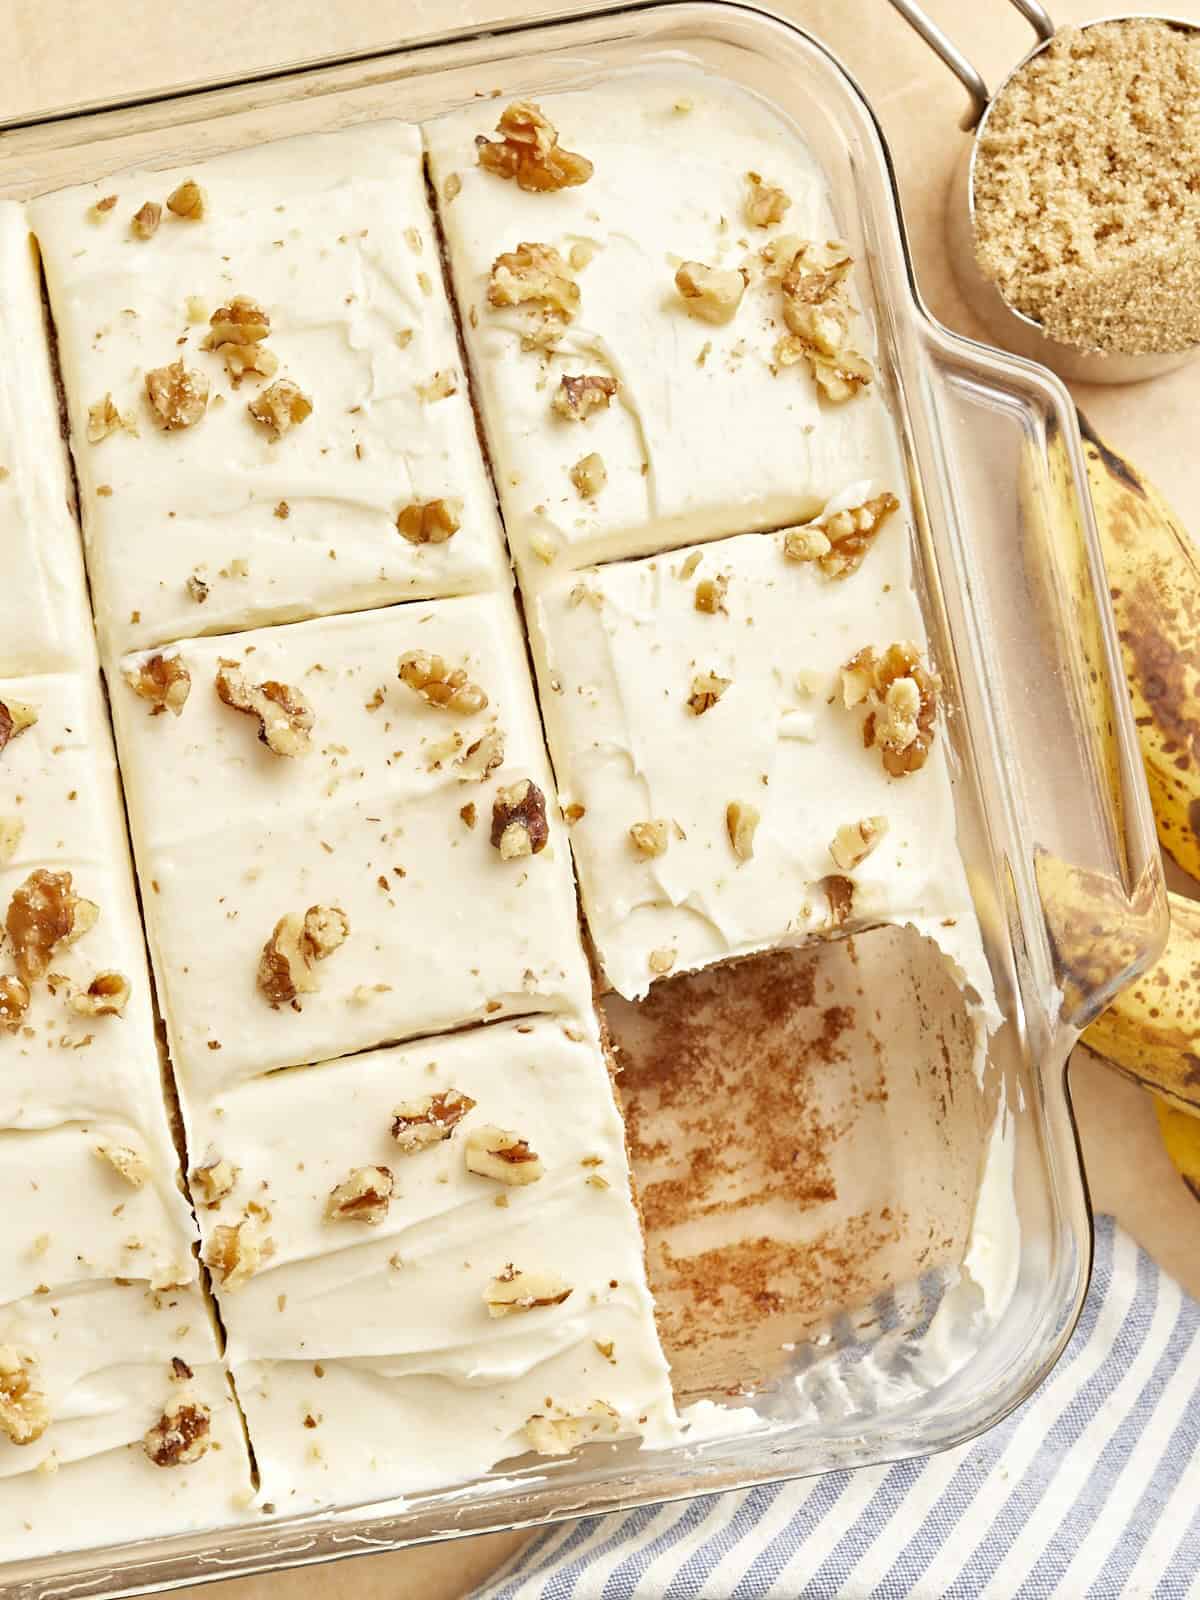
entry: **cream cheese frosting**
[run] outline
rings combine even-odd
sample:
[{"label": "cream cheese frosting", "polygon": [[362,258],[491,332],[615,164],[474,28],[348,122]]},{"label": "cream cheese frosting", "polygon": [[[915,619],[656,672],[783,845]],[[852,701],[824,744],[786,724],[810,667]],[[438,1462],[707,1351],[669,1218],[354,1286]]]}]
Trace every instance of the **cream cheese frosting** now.
[{"label": "cream cheese frosting", "polygon": [[[40,198],[28,208],[44,261],[68,405],[98,627],[108,655],[177,638],[433,595],[493,588],[507,580],[507,560],[476,436],[425,195],[418,132],[400,122],[270,143],[173,170],[128,172]],[[212,315],[245,295],[266,313],[269,330],[258,343],[279,366],[272,377],[247,373],[236,388],[220,353],[204,349]],[[147,397],[146,376],[180,360],[208,383],[208,406],[191,426],[159,427]],[[313,411],[279,438],[247,412],[268,388],[284,378],[299,386]],[[413,543],[396,525],[406,507],[453,500],[459,527],[442,542]],[[165,201],[190,179],[204,192],[200,218],[177,217]],[[163,209],[150,237],[138,238],[132,220],[147,201]],[[108,395],[118,416],[107,424],[89,415]]]},{"label": "cream cheese frosting", "polygon": [[[270,1239],[258,1271],[231,1287],[214,1274],[240,1395],[248,1417],[265,1496],[282,1514],[311,1504],[414,1493],[465,1481],[538,1445],[538,1419],[565,1425],[547,1432],[551,1450],[577,1417],[583,1438],[638,1434],[660,1445],[676,1435],[667,1369],[654,1328],[620,1119],[592,1016],[501,1023],[243,1083],[217,1096],[196,1118],[193,1149],[237,1172],[236,1183],[216,1205],[199,1213],[211,1260],[215,1231],[244,1222],[249,1204],[260,1206],[260,1239]],[[331,1196],[352,1172],[385,1169],[390,1195],[376,1221],[330,1216]],[[411,1150],[392,1136],[396,1115],[417,1116],[434,1096],[465,1108],[445,1139]],[[545,1295],[570,1291],[562,1302],[495,1317],[484,1300],[510,1263]],[[473,1171],[501,1130],[524,1141],[526,1162]]]},{"label": "cream cheese frosting", "polygon": [[[510,543],[526,586],[541,580],[547,569],[631,556],[712,536],[782,525],[812,515],[850,480],[879,476],[890,469],[893,446],[877,383],[840,405],[822,399],[804,362],[779,368],[775,347],[785,329],[779,288],[762,269],[761,247],[784,235],[823,244],[839,230],[823,174],[794,130],[765,105],[725,84],[681,69],[623,76],[621,81],[538,99],[564,147],[595,164],[587,181],[552,192],[528,192],[478,165],[475,140],[493,136],[501,103],[487,98],[423,127],[447,250]],[[578,290],[579,303],[552,350],[523,348],[541,308],[493,305],[488,298],[493,263],[525,242],[553,247]],[[687,261],[735,274],[745,266],[750,282],[732,319],[718,325],[690,313],[674,282],[677,270]],[[561,377],[595,373],[619,384],[616,396],[583,420],[564,420],[552,406]],[[791,202],[781,220],[761,228],[746,221],[750,171],[782,190]],[[595,495],[574,484],[571,469],[595,453],[607,479]],[[871,329],[862,321],[855,335],[858,350],[872,356]]]},{"label": "cream cheese frosting", "polygon": [[[28,1007],[0,1028],[0,1363],[15,1358],[26,1366],[46,1424],[38,1436],[20,1444],[0,1428],[0,1549],[19,1558],[62,1547],[170,1532],[236,1516],[235,1496],[249,1495],[249,1463],[195,1258],[196,1226],[179,1175],[158,1052],[144,943],[137,912],[114,759],[93,656],[93,674],[60,673],[0,681],[0,706],[24,724],[0,750],[0,834],[7,841],[0,896],[8,931],[0,948],[0,975],[12,981],[24,965]],[[11,915],[39,874],[46,874],[96,909],[95,923],[39,960]],[[161,1469],[142,1448],[146,1432],[183,1394],[208,1408],[208,1448],[194,1464]],[[123,999],[119,1013],[80,1014],[77,1008],[102,973],[119,975]],[[175,1357],[194,1370],[194,1383],[171,1378]]]},{"label": "cream cheese frosting", "polygon": [[[898,510],[882,523],[857,572],[828,578],[816,562],[787,559],[783,534],[751,534],[661,556],[584,571],[541,589],[529,608],[530,635],[539,670],[548,737],[571,830],[584,910],[608,982],[623,995],[636,999],[657,976],[796,941],[843,926],[906,922],[936,941],[983,999],[992,986],[956,840],[956,820],[942,725],[921,771],[889,777],[878,749],[864,747],[864,709],[845,706],[840,668],[862,649],[911,640],[925,649],[922,617],[911,583],[908,528]],[[833,854],[838,829],[880,817],[884,821],[869,855],[849,870]],[[749,840],[733,839],[730,806],[751,819]],[[713,701],[694,715],[695,683],[712,678]],[[851,486],[826,514],[865,498],[868,485]],[[641,849],[630,829],[661,824]],[[830,904],[850,879],[852,907]]]},{"label": "cream cheese frosting", "polygon": [[[246,1515],[252,1494],[243,1430],[224,1370],[217,1358],[209,1310],[198,1285],[150,1293],[139,1282],[73,1287],[0,1306],[0,1345],[37,1354],[36,1378],[53,1418],[41,1438],[21,1448],[0,1437],[0,1551],[15,1560],[28,1559],[66,1546],[83,1548],[231,1523]],[[196,1461],[161,1467],[149,1458],[143,1440],[167,1412],[184,1404],[208,1409],[208,1448]]]},{"label": "cream cheese frosting", "polygon": [[[513,604],[506,596],[469,596],[184,643],[167,653],[190,673],[190,691],[180,715],[158,714],[125,681],[145,660],[129,657],[112,683],[130,815],[156,973],[185,1110],[241,1078],[497,1016],[586,1005],[590,981],[579,941],[568,845],[556,804]],[[315,906],[338,910],[349,922],[344,943],[312,970],[313,990],[274,1007],[257,983],[261,955],[279,920]],[[281,757],[256,738],[259,721],[224,704],[214,688],[221,663],[235,661],[252,684],[275,681],[300,691],[312,710],[308,753]],[[492,843],[494,809],[503,791],[528,780],[544,795],[548,836],[541,851],[507,859]],[[398,677],[398,660],[423,653],[485,696],[440,707]]]},{"label": "cream cheese frosting", "polygon": [[51,371],[35,251],[23,205],[0,202],[0,346],[4,351],[4,379],[0,384],[0,558],[4,566],[0,588],[0,675],[53,671],[73,667],[93,668],[94,644],[83,576],[83,564]]}]

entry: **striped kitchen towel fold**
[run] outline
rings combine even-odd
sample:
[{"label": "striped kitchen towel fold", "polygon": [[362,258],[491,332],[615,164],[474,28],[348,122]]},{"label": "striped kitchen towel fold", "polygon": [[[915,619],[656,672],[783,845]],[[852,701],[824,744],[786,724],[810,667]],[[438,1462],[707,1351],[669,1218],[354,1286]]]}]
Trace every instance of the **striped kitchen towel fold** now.
[{"label": "striped kitchen towel fold", "polygon": [[840,1600],[952,1597],[956,1600],[1147,1596],[1159,1600],[1200,1600],[1200,1308],[1110,1218],[1097,1219],[1095,1271],[1081,1321],[1062,1359],[1042,1388],[1000,1425],[969,1444],[938,1456],[550,1526],[474,1596],[478,1600]]}]

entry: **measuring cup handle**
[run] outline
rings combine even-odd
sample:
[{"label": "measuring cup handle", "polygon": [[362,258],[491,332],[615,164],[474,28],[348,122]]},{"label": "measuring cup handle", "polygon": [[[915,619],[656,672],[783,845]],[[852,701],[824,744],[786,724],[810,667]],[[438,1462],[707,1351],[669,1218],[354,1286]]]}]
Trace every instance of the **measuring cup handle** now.
[{"label": "measuring cup handle", "polygon": [[[912,0],[890,0],[893,7],[912,27],[962,83],[972,102],[959,125],[966,130],[974,128],[983,116],[990,98],[984,79],[943,30]],[[1054,24],[1039,0],[1010,0],[1011,4],[1029,23],[1041,40],[1048,41],[1055,32]]]}]

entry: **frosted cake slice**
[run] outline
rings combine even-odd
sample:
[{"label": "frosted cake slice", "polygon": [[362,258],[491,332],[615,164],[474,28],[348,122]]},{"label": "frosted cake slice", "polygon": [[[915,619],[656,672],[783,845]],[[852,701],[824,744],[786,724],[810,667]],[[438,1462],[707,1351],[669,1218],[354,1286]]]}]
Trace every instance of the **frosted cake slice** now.
[{"label": "frosted cake slice", "polygon": [[6,1559],[26,1559],[64,1548],[88,1548],[229,1523],[246,1514],[252,1494],[244,1433],[217,1351],[210,1313],[198,1286],[148,1291],[144,1282],[66,1286],[0,1306],[0,1414],[34,1436],[19,1444],[0,1432],[0,1547]]},{"label": "frosted cake slice", "polygon": [[418,131],[400,122],[270,143],[175,170],[127,173],[37,199],[29,212],[41,249],[59,345],[99,631],[108,655],[181,637],[428,596],[486,589],[506,581],[507,559],[476,437],[425,195]]},{"label": "frosted cake slice", "polygon": [[816,524],[777,534],[751,534],[659,557],[583,571],[541,591],[528,610],[549,740],[571,836],[587,923],[608,982],[629,999],[642,995],[656,977],[853,926],[908,922],[937,941],[983,996],[991,988],[958,847],[936,680],[910,578],[907,528],[894,498],[864,502],[862,485]]},{"label": "frosted cake slice", "polygon": [[625,75],[620,82],[513,105],[486,99],[423,127],[456,292],[510,542],[527,586],[551,569],[637,555],[707,537],[787,524],[812,515],[851,481],[889,475],[894,452],[875,375],[872,330],[853,310],[845,249],[827,247],[838,231],[823,174],[793,128],[757,100],[696,73]]},{"label": "frosted cake slice", "polygon": [[507,596],[470,596],[185,643],[158,655],[126,657],[113,685],[124,773],[151,944],[184,1110],[237,1079],[499,1015],[561,1009],[587,995],[589,978],[579,941],[569,851],[555,798],[513,603]]},{"label": "frosted cake slice", "polygon": [[219,1096],[204,1112],[196,1194],[214,1197],[198,1214],[266,1496],[283,1513],[312,1504],[415,1493],[467,1481],[501,1461],[524,1453],[567,1454],[576,1443],[637,1435],[661,1444],[676,1436],[666,1365],[655,1332],[619,1116],[594,1019],[542,1018],[493,1025],[245,1083]]},{"label": "frosted cake slice", "polygon": [[57,403],[52,377],[35,251],[24,206],[0,202],[0,340],[6,356],[0,380],[0,563],[0,676],[91,666],[95,655],[91,619],[87,604],[79,536],[74,519]]}]

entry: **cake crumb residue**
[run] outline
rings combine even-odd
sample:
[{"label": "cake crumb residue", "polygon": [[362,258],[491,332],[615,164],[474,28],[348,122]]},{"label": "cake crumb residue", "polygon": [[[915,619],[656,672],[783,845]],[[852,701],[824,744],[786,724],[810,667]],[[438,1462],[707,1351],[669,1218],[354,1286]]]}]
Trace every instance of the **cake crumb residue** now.
[{"label": "cake crumb residue", "polygon": [[1200,33],[1156,21],[1136,18],[1059,31],[1050,44],[1019,71],[996,99],[981,135],[974,173],[975,241],[978,265],[1013,307],[1039,322],[1051,337],[1084,349],[1133,354],[1182,350],[1200,342]]}]

